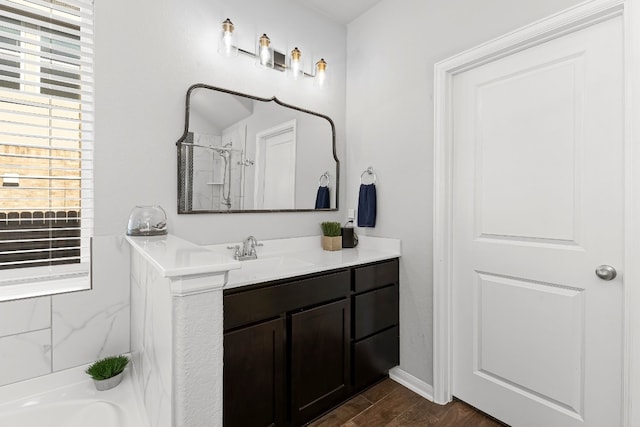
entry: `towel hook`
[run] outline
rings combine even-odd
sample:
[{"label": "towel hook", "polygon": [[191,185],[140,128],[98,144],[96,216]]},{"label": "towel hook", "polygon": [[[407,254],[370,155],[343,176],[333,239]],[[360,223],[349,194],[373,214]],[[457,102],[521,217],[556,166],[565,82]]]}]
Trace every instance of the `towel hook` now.
[{"label": "towel hook", "polygon": [[367,175],[372,176],[373,181],[372,182],[371,184],[376,184],[377,180],[377,177],[372,167],[370,166],[361,174],[360,179],[360,183],[362,186],[364,176]]},{"label": "towel hook", "polygon": [[[330,172],[326,171],[320,176],[319,181],[319,186],[323,186],[328,187],[330,183],[329,173]],[[327,180],[326,181],[326,184],[323,185],[323,179]]]}]

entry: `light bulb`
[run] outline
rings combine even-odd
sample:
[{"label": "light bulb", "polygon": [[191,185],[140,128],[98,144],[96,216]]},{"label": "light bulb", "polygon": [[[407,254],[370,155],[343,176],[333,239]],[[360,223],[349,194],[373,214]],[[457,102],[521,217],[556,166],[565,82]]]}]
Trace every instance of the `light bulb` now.
[{"label": "light bulb", "polygon": [[291,74],[294,79],[298,79],[301,74],[301,51],[296,47],[292,50],[291,55],[290,66]]},{"label": "light bulb", "polygon": [[265,33],[259,38],[259,53],[260,65],[269,66],[271,59],[270,44],[270,40]]},{"label": "light bulb", "polygon": [[223,34],[223,44],[226,51],[230,51],[231,48],[233,44],[232,42],[233,40],[233,36],[231,32],[227,31],[226,30]]},{"label": "light bulb", "polygon": [[222,36],[219,43],[219,47],[218,51],[222,56],[229,57],[237,55],[237,49],[234,45],[233,35],[234,27],[233,23],[227,18],[223,23],[223,31]]},{"label": "light bulb", "polygon": [[260,57],[261,63],[262,65],[266,65],[269,61],[270,59],[270,55],[269,48],[267,47],[261,47],[260,50]]},{"label": "light bulb", "polygon": [[326,69],[327,65],[326,61],[323,59],[319,59],[321,60],[316,63],[316,67],[315,84],[320,87],[324,87],[326,85],[327,81]]}]

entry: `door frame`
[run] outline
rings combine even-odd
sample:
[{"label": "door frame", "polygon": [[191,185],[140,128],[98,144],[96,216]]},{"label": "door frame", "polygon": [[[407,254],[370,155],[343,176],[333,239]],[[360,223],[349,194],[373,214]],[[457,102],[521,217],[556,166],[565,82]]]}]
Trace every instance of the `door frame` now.
[{"label": "door frame", "polygon": [[[269,138],[285,133],[291,132],[293,137],[293,156],[294,166],[296,165],[297,157],[297,119],[293,119],[260,131],[256,133],[255,144],[256,144],[255,155],[254,196],[254,209],[263,209],[264,199],[264,187],[259,192],[258,190],[261,183],[264,186],[264,170],[266,167],[264,164],[264,160],[260,157],[264,155],[264,142]],[[295,209],[296,174],[298,169],[294,167],[294,169],[290,175],[290,180],[293,190],[290,201],[291,205],[291,209]],[[262,201],[259,202],[259,195],[262,195]]]},{"label": "door frame", "polygon": [[640,406],[632,406],[632,396],[640,399],[640,364],[631,356],[640,357],[640,308],[633,312],[632,307],[640,307],[640,263],[632,261],[640,258],[640,195],[633,197],[633,187],[640,193],[640,149],[632,150],[640,145],[640,107],[631,108],[640,104],[640,79],[631,76],[640,76],[640,0],[589,0],[434,64],[434,182],[433,311],[433,373],[434,401],[442,405],[452,400],[453,355],[452,340],[452,246],[453,226],[452,221],[453,133],[452,98],[453,76],[495,60],[617,16],[623,16],[624,44],[624,101],[625,105],[624,128],[624,181],[624,224],[625,228],[624,255],[624,274],[623,381],[623,427],[640,427]]}]

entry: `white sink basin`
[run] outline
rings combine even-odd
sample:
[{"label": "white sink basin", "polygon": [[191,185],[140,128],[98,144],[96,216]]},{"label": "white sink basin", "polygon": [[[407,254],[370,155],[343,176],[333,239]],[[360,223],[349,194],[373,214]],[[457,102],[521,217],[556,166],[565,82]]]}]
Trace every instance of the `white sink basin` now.
[{"label": "white sink basin", "polygon": [[241,261],[241,268],[236,270],[229,271],[229,278],[228,283],[231,284],[259,279],[263,279],[267,280],[276,278],[280,275],[303,270],[313,265],[312,263],[288,256],[276,256],[272,257],[260,258],[252,260]]}]

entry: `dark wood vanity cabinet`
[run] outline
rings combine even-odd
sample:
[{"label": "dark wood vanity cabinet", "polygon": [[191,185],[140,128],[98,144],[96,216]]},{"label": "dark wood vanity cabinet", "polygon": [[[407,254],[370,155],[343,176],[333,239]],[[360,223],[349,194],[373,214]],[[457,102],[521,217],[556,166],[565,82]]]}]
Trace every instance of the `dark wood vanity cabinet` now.
[{"label": "dark wood vanity cabinet", "polygon": [[350,379],[350,306],[348,298],[296,313],[291,315],[290,331],[291,341],[291,393],[292,425],[297,426],[311,420],[342,401],[348,396]]},{"label": "dark wood vanity cabinet", "polygon": [[353,293],[351,298],[353,306],[353,333],[352,337],[353,369],[353,381],[354,391],[360,391],[379,379],[387,375],[389,369],[399,364],[399,270],[398,260],[390,261],[356,268],[354,272]]},{"label": "dark wood vanity cabinet", "polygon": [[398,365],[398,259],[358,267],[227,290],[224,294],[224,427],[301,426],[346,400],[356,392],[374,383],[387,374],[389,368]]},{"label": "dark wood vanity cabinet", "polygon": [[[223,408],[224,424],[231,426],[248,426],[263,427],[284,425],[285,391],[285,319],[279,318],[229,332],[224,334],[224,374],[223,383],[224,391]],[[250,402],[250,406],[237,404],[237,402]]]}]

